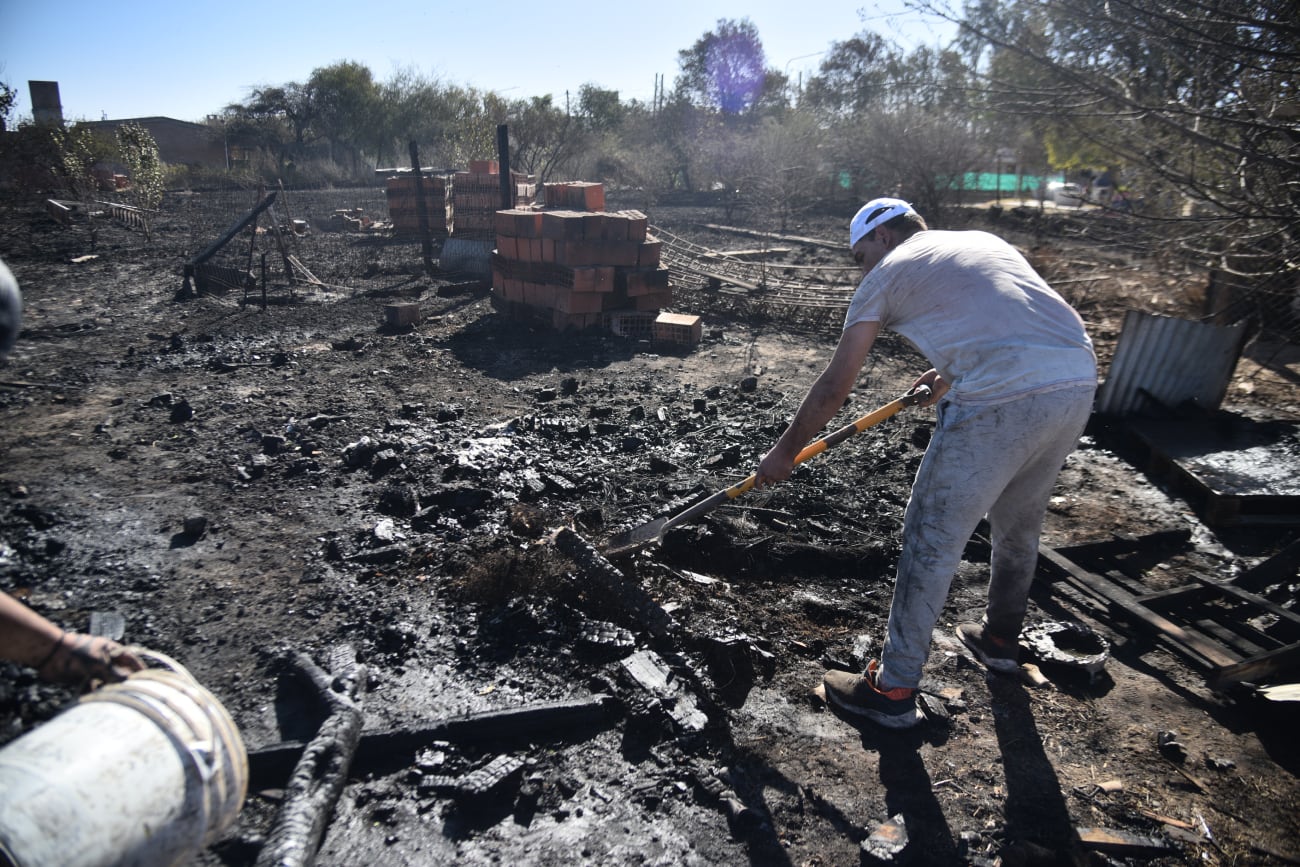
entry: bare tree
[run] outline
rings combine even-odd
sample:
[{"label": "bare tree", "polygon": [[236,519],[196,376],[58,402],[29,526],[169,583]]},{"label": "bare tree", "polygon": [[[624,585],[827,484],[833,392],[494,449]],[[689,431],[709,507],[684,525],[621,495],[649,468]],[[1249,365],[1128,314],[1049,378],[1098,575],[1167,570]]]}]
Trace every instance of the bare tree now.
[{"label": "bare tree", "polygon": [[1300,27],[1292,0],[1048,0],[1041,2],[984,0],[960,17],[934,2],[916,4],[962,23],[962,44],[985,78],[982,97],[989,110],[1016,116],[1041,128],[1058,164],[1087,151],[1119,168],[1134,211],[1164,231],[1165,241],[1200,261],[1211,261],[1222,274],[1248,281],[1269,281],[1300,268],[1300,238],[1295,217],[1300,199],[1300,103],[1294,84],[1300,77]]},{"label": "bare tree", "polygon": [[787,231],[792,220],[818,197],[817,179],[829,173],[821,148],[822,130],[810,114],[794,112],[783,123],[768,117],[752,135],[754,155],[750,189],[752,199],[758,203],[769,221],[782,231]]}]

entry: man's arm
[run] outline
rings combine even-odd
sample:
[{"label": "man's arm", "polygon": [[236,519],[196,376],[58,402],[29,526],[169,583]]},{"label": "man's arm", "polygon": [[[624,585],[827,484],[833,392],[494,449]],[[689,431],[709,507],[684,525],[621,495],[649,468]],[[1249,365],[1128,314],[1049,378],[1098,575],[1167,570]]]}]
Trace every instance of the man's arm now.
[{"label": "man's arm", "polygon": [[83,684],[92,678],[114,683],[125,679],[131,672],[140,670],[145,666],[133,653],[107,638],[66,631],[7,594],[0,592],[0,658],[36,669],[39,676],[50,681],[74,685]]},{"label": "man's arm", "polygon": [[762,459],[756,471],[756,488],[788,479],[793,469],[795,458],[804,445],[830,421],[842,407],[856,380],[880,330],[880,322],[858,322],[844,331],[831,361],[811,386],[793,420],[774,446]]},{"label": "man's arm", "polygon": [[64,634],[63,630],[9,595],[0,593],[0,658],[31,667],[35,667],[53,651]]}]

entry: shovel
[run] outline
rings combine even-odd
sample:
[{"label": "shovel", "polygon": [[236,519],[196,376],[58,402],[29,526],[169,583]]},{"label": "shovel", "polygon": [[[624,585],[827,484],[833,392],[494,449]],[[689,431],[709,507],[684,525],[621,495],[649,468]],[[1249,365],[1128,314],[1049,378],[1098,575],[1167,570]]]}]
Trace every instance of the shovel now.
[{"label": "shovel", "polygon": [[[670,517],[657,519],[615,536],[607,545],[604,551],[606,558],[624,556],[656,543],[670,530],[689,522],[729,500],[734,499],[752,489],[757,477],[754,473],[738,483],[718,491],[681,512]],[[795,458],[794,464],[798,465],[851,437],[893,416],[904,408],[921,403],[929,397],[931,391],[927,385],[920,387],[864,415],[852,422],[804,447]]]}]

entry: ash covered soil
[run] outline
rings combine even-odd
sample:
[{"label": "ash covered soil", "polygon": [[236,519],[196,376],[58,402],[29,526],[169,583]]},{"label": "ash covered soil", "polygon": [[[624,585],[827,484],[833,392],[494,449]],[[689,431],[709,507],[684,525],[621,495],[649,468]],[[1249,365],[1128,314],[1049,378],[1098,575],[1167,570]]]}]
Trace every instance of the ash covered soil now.
[{"label": "ash covered soil", "polygon": [[[6,205],[0,250],[25,292],[25,331],[0,377],[0,586],[69,629],[88,630],[94,615],[121,615],[125,641],[173,656],[215,694],[237,723],[252,757],[249,796],[236,822],[194,864],[252,865],[283,801],[288,768],[274,745],[311,739],[324,713],[290,660],[303,652],[323,666],[344,647],[365,667],[365,738],[320,847],[317,864],[848,864],[882,858],[908,863],[1125,863],[1272,864],[1300,856],[1300,792],[1294,714],[1242,691],[1213,692],[1191,660],[1055,581],[1036,585],[1030,621],[1079,621],[1111,640],[1112,655],[1098,679],[1043,665],[1050,687],[988,676],[952,637],[951,626],[981,613],[988,547],[979,534],[972,540],[935,637],[925,687],[928,722],[909,733],[887,733],[830,711],[811,693],[827,666],[856,666],[881,643],[909,482],[933,427],[932,410],[908,410],[799,469],[789,484],[744,497],[608,569],[580,552],[742,478],[778,434],[832,351],[839,327],[678,285],[676,310],[704,315],[704,341],[692,350],[596,333],[556,334],[495,311],[485,287],[457,274],[423,275],[419,247],[378,234],[313,232],[299,240],[301,259],[327,286],[273,289],[266,309],[237,293],[178,298],[183,263],[223,231],[231,215],[196,228],[197,195],[168,197],[152,240],[103,220],[94,249],[84,224],[62,229],[36,209]],[[1142,474],[1093,432],[1067,464],[1044,538],[1055,548],[1166,532],[1178,541],[1140,576],[1152,591],[1232,575],[1281,549],[1286,531],[1212,532],[1188,505]],[[1086,214],[997,224],[1082,311],[1106,364],[1128,307],[1187,315],[1204,277],[1088,239]],[[8,741],[57,714],[75,695],[8,665],[0,675],[0,740]],[[1225,405],[1269,418],[1300,418],[1283,354],[1241,362]],[[884,339],[838,424],[903,393],[925,363],[900,341]],[[715,250],[755,245],[709,225],[730,222],[714,207],[650,207],[651,224]],[[840,241],[849,212],[803,217],[789,234]],[[906,827],[907,847],[892,857],[868,838],[894,816]],[[385,304],[418,302],[420,325],[386,329]],[[840,253],[783,242],[790,263],[840,262]],[[1077,843],[1099,828],[1126,842],[1106,855]],[[953,218],[986,227],[985,211]]]}]

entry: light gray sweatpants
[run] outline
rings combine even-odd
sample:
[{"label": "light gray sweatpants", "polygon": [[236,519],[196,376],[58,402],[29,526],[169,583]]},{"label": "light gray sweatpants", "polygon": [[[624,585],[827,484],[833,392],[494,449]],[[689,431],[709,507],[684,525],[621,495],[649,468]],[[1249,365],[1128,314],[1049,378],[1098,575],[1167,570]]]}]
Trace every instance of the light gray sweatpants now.
[{"label": "light gray sweatpants", "polygon": [[1076,445],[1091,413],[1094,386],[1061,388],[993,405],[972,405],[946,399],[937,405],[938,424],[916,475],[904,517],[903,544],[881,660],[880,684],[889,687],[917,687],[928,655],[932,631],[940,615],[965,546],[981,519],[987,515],[990,525],[992,553],[986,612],[988,628],[996,636],[1018,636],[1023,624],[1029,590],[1036,569],[1039,538],[1046,508],[1061,467]]}]

